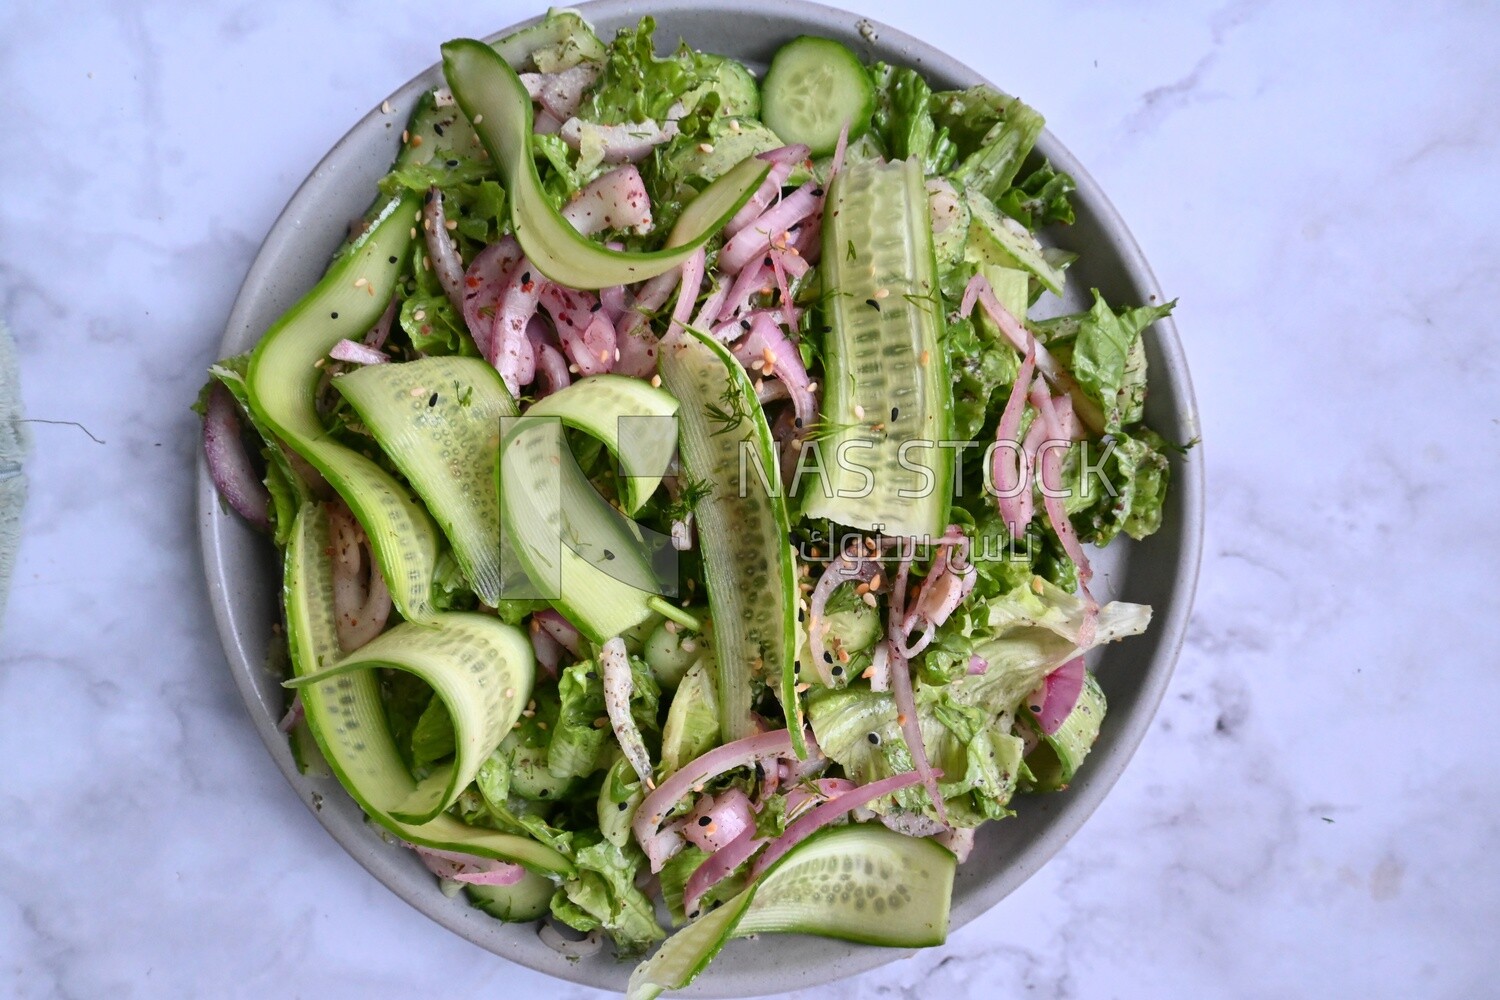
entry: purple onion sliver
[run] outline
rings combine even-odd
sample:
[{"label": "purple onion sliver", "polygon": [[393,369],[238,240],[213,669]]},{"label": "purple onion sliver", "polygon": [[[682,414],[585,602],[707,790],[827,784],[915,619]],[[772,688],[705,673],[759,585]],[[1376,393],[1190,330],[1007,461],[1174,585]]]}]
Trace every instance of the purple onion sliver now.
[{"label": "purple onion sliver", "polygon": [[256,472],[243,442],[238,405],[228,390],[216,380],[209,393],[204,419],[203,436],[204,452],[213,482],[224,500],[244,519],[259,530],[266,531],[270,528],[270,494]]}]

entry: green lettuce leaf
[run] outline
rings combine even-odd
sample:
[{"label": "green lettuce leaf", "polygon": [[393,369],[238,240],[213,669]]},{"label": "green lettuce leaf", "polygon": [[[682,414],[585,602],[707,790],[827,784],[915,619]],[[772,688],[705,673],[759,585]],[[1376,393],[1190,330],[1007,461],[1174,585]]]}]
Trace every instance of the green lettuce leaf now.
[{"label": "green lettuce leaf", "polygon": [[1076,183],[1070,175],[1056,170],[1050,163],[1044,161],[1042,165],[1007,190],[996,204],[1001,210],[1027,227],[1034,230],[1050,223],[1072,224],[1075,218],[1069,195],[1076,190]]},{"label": "green lettuce leaf", "polygon": [[1145,393],[1146,367],[1143,350],[1137,347],[1143,332],[1151,323],[1170,314],[1175,305],[1175,300],[1159,306],[1138,307],[1114,312],[1096,289],[1092,309],[1078,317],[1069,363],[1080,386],[1102,406],[1107,430],[1115,431],[1131,419],[1139,419]]},{"label": "green lettuce leaf", "polygon": [[658,58],[655,54],[655,20],[647,15],[633,28],[622,28],[609,46],[601,78],[578,112],[581,119],[606,124],[664,121],[673,105],[681,102],[688,113],[711,102],[713,112],[752,117],[758,114],[758,92],[753,79],[741,65],[723,56],[695,52],[683,43],[670,57]]},{"label": "green lettuce leaf", "polygon": [[952,175],[967,187],[980,191],[992,201],[1002,201],[1045,125],[1043,117],[1019,99],[1004,96],[988,87],[980,86],[966,90],[933,94],[930,105],[935,125],[946,129],[964,158]]},{"label": "green lettuce leaf", "polygon": [[652,903],[633,883],[646,859],[633,842],[622,848],[591,831],[580,831],[575,838],[575,850],[571,859],[579,871],[577,877],[565,881],[552,900],[552,912],[557,919],[580,931],[602,928],[609,933],[619,951],[626,954],[639,952],[667,935],[657,921]]},{"label": "green lettuce leaf", "polygon": [[929,108],[932,92],[922,75],[914,69],[877,63],[870,69],[876,88],[877,100],[872,129],[884,138],[884,145],[891,159],[906,159],[914,156],[921,160],[926,175],[946,173],[957,159],[957,147],[945,129],[936,126]]},{"label": "green lettuce leaf", "polygon": [[591,659],[572,664],[559,675],[557,687],[560,703],[559,715],[551,731],[547,754],[547,768],[556,777],[584,776],[593,773],[601,764],[601,755],[610,733],[608,727],[595,726],[596,720],[605,717],[603,685],[598,667]]}]

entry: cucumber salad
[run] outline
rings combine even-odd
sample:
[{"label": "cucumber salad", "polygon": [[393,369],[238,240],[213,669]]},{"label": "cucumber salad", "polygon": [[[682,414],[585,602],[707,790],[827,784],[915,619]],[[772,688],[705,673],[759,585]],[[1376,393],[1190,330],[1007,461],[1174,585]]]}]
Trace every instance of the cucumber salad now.
[{"label": "cucumber salad", "polygon": [[986,87],[937,92],[912,68],[862,62],[836,40],[802,36],[782,46],[761,78],[733,59],[685,47],[659,57],[649,16],[606,43],[574,12],[558,12],[494,44],[459,39],[442,46],[444,84],[419,100],[373,204],[318,283],[245,354],[216,363],[200,403],[209,470],[226,504],[271,537],[281,553],[290,706],[283,724],[302,768],[333,774],[386,835],[412,849],[443,885],[502,921],[530,921],[555,949],[575,958],[605,946],[638,960],[629,995],[646,998],[687,985],[731,937],[781,931],[910,948],[945,940],[953,878],[981,827],[1070,784],[1098,735],[1107,705],[1084,654],[1148,628],[1149,607],[1095,599],[1086,546],[1157,530],[1168,484],[1167,443],[1145,425],[1145,330],[1172,306],[1106,303],[1055,316],[1074,255],[1043,244],[1036,232],[1072,222],[1072,179],[1032,152],[1044,121],[1030,106]]}]

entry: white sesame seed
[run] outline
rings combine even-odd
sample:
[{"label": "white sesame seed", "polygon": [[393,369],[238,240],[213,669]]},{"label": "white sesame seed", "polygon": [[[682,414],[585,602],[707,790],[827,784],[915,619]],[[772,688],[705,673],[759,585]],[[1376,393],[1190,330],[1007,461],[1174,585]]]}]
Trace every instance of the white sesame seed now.
[{"label": "white sesame seed", "polygon": [[473,124],[480,124],[483,120],[483,114],[476,114],[472,120]]},{"label": "white sesame seed", "polygon": [[382,102],[380,109],[384,114],[390,114],[392,111],[392,107],[388,99]]},{"label": "white sesame seed", "polygon": [[865,416],[865,411],[862,405],[856,404],[853,409],[853,413],[857,419],[863,419]]},{"label": "white sesame seed", "polygon": [[659,388],[661,386],[662,382],[659,374],[654,374],[650,381],[651,386]]},{"label": "white sesame seed", "polygon": [[889,296],[889,289],[883,287],[876,290],[873,297],[878,300],[883,300]]},{"label": "white sesame seed", "polygon": [[357,288],[361,288],[365,286],[369,283],[367,278],[363,277],[359,277],[353,282],[353,286]]},{"label": "white sesame seed", "polygon": [[413,313],[413,320],[420,322],[426,318],[425,310],[419,309]]},{"label": "white sesame seed", "polygon": [[568,371],[572,374],[579,374],[579,369],[576,364],[570,364],[568,367]]},{"label": "white sesame seed", "polygon": [[704,142],[697,145],[700,152],[707,154],[714,152],[714,145]]}]

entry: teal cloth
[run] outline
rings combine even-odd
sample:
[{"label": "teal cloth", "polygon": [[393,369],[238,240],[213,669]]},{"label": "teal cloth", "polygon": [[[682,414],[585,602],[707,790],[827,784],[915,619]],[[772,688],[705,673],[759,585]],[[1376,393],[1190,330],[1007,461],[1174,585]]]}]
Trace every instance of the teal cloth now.
[{"label": "teal cloth", "polygon": [[30,443],[23,424],[19,383],[19,366],[14,344],[5,323],[0,320],[0,621],[2,621],[11,578],[19,546],[21,515],[27,491],[27,482],[20,466]]}]

